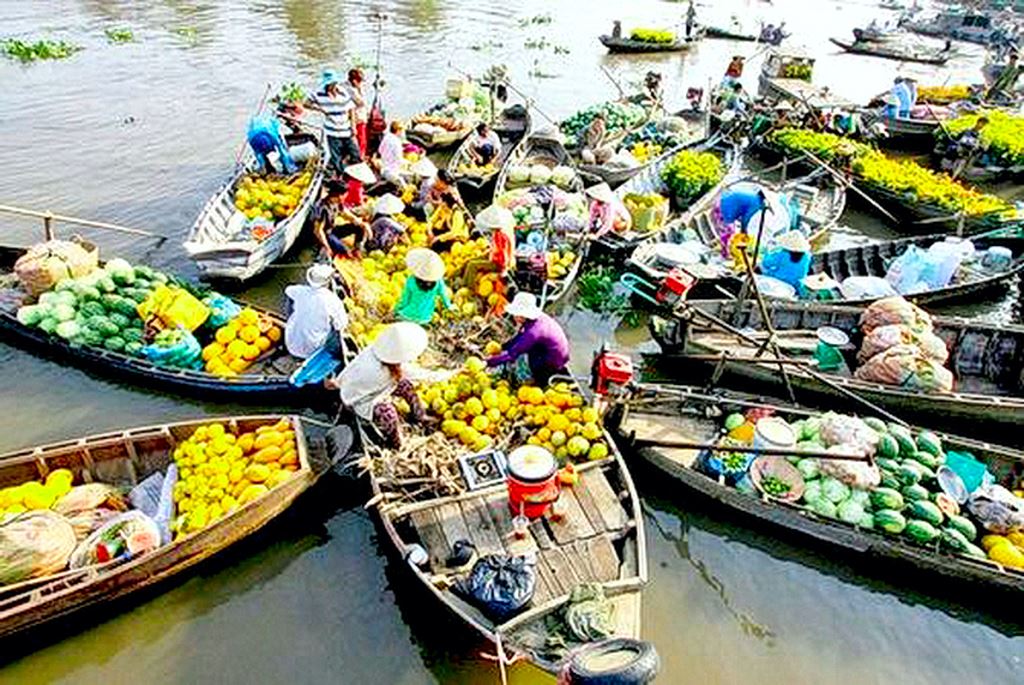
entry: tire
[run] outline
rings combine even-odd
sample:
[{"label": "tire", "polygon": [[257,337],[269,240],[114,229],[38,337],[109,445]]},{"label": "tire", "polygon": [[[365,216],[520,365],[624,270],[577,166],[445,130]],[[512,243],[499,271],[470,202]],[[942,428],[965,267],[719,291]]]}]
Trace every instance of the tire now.
[{"label": "tire", "polygon": [[[648,642],[624,638],[615,638],[593,643],[583,648],[571,658],[568,669],[570,685],[643,685],[654,680],[660,667],[660,659],[653,645]],[[626,663],[610,667],[593,666],[593,661],[597,658],[613,654],[621,654]]]}]

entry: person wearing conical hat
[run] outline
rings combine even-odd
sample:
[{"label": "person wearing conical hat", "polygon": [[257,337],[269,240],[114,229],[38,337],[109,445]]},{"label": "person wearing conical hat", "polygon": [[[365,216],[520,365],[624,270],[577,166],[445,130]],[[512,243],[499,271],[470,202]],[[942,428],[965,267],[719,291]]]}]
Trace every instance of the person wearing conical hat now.
[{"label": "person wearing conical hat", "polygon": [[292,304],[292,311],[286,323],[284,333],[285,347],[292,356],[305,360],[327,343],[336,344],[340,350],[340,339],[347,327],[349,319],[342,300],[330,287],[334,271],[329,264],[315,264],[306,270],[306,284],[294,284],[285,288],[285,294]]},{"label": "person wearing conical hat", "polygon": [[445,270],[444,262],[436,252],[426,248],[413,248],[406,254],[406,265],[410,272],[403,289],[401,296],[394,309],[396,318],[425,325],[431,321],[436,311],[436,304],[439,299],[446,308],[451,310],[453,306],[448,296],[444,280]]},{"label": "person wearing conical hat", "polygon": [[478,229],[489,232],[491,248],[487,258],[476,259],[468,261],[464,270],[464,281],[471,289],[475,290],[480,274],[497,273],[503,277],[515,268],[515,219],[511,211],[498,205],[491,205],[476,215],[475,224]]},{"label": "person wearing conical hat", "polygon": [[544,313],[538,304],[536,296],[530,293],[519,292],[506,308],[505,313],[511,317],[520,328],[517,334],[502,345],[502,351],[487,360],[487,365],[491,367],[513,363],[522,356],[526,356],[532,378],[538,385],[545,386],[552,376],[563,371],[568,363],[570,354],[568,338],[560,324],[552,317]]},{"label": "person wearing conical hat", "polygon": [[361,207],[365,201],[365,186],[376,182],[376,177],[369,165],[365,161],[345,167],[345,179],[347,190],[343,203],[346,207],[353,208]]},{"label": "person wearing conical hat", "polygon": [[599,237],[609,232],[624,233],[632,228],[632,216],[621,201],[612,191],[607,183],[600,183],[587,189],[585,193],[591,199],[589,225],[590,233],[595,237]]},{"label": "person wearing conical hat", "polygon": [[801,286],[801,281],[808,275],[811,261],[811,247],[807,239],[801,231],[789,231],[778,237],[775,241],[775,247],[766,254],[760,266],[761,273],[789,284],[799,292]]},{"label": "person wearing conical hat", "polygon": [[390,193],[386,193],[376,200],[373,211],[373,217],[370,227],[370,234],[365,247],[368,251],[377,250],[387,253],[398,243],[406,241],[405,226],[394,217],[404,210],[405,206],[401,199]]},{"label": "person wearing conical hat", "polygon": [[380,332],[372,344],[360,351],[337,377],[324,383],[329,388],[339,390],[343,406],[374,425],[388,447],[396,449],[402,445],[401,418],[391,398],[400,398],[409,404],[411,422],[418,423],[426,420],[425,410],[414,389],[412,380],[422,371],[415,367],[414,363],[426,349],[428,342],[427,332],[416,323],[399,322],[390,325]]}]

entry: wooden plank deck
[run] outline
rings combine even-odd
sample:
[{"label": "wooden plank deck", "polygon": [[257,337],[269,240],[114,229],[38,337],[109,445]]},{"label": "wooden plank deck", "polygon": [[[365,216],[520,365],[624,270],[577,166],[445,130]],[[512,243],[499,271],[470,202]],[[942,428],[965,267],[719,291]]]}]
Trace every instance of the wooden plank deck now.
[{"label": "wooden plank deck", "polygon": [[562,490],[557,516],[548,514],[531,522],[526,537],[517,540],[512,531],[512,518],[504,491],[475,497],[455,503],[448,502],[431,509],[421,509],[411,514],[409,518],[429,556],[431,572],[439,574],[449,574],[453,571],[445,564],[456,541],[462,539],[473,542],[479,555],[506,553],[516,555],[536,554],[537,586],[533,602],[540,603],[569,592],[577,584],[583,582],[606,582],[619,579],[622,562],[613,543],[631,524],[631,518],[602,470],[592,469],[582,473],[578,485]]}]

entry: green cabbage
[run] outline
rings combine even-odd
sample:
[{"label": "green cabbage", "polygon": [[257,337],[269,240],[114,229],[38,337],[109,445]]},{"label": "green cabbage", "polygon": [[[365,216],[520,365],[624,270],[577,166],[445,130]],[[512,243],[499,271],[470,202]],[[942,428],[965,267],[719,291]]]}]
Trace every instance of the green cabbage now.
[{"label": "green cabbage", "polygon": [[80,335],[82,330],[80,326],[73,320],[65,320],[58,324],[55,329],[56,334],[62,338],[69,340]]},{"label": "green cabbage", "polygon": [[837,514],[836,506],[825,497],[822,497],[810,503],[812,511],[817,514],[829,518],[835,518]]},{"label": "green cabbage", "polygon": [[39,324],[45,316],[46,312],[40,305],[26,305],[19,308],[17,312],[17,319],[23,326],[35,326]]},{"label": "green cabbage", "polygon": [[57,321],[62,322],[72,321],[77,313],[73,305],[62,303],[53,307],[52,311],[52,315]]},{"label": "green cabbage", "polygon": [[846,523],[857,524],[861,521],[865,513],[863,506],[853,499],[847,499],[839,504],[837,510],[838,518]]},{"label": "green cabbage", "polygon": [[849,498],[850,494],[850,488],[839,480],[831,477],[822,478],[822,493],[824,497],[832,503],[837,504]]},{"label": "green cabbage", "polygon": [[811,480],[805,484],[805,488],[802,497],[805,502],[812,503],[821,498],[821,482],[818,480]]},{"label": "green cabbage", "polygon": [[55,318],[48,316],[43,318],[38,325],[38,328],[48,334],[52,334],[56,328],[59,322]]},{"label": "green cabbage", "polygon": [[813,458],[805,458],[798,461],[796,464],[797,469],[805,480],[816,478],[819,474],[819,463],[817,459]]}]

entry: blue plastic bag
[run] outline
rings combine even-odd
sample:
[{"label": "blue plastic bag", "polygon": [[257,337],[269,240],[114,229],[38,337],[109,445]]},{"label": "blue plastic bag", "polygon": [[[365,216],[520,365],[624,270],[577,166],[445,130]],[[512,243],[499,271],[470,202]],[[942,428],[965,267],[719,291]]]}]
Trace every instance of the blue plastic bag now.
[{"label": "blue plastic bag", "polygon": [[241,307],[228,297],[213,292],[212,294],[203,299],[203,303],[210,309],[210,314],[206,324],[215,329],[219,328],[235,318],[241,313]]},{"label": "blue plastic bag", "polygon": [[143,347],[140,353],[142,357],[163,368],[191,369],[197,370],[202,368],[202,347],[190,331],[184,330],[184,334],[176,344],[168,346],[162,346],[154,343]]}]

